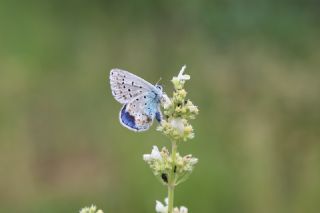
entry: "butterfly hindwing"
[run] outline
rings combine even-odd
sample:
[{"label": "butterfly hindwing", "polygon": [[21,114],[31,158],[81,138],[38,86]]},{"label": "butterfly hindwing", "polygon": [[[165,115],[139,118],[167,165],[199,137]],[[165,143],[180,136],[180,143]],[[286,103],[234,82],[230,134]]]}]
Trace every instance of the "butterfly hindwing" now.
[{"label": "butterfly hindwing", "polygon": [[159,120],[161,116],[161,114],[158,109],[159,104],[156,99],[154,95],[155,94],[149,93],[148,94],[141,96],[138,97],[131,102],[127,104],[125,104],[120,113],[120,122],[126,127],[132,130],[137,131],[144,131],[149,129],[152,124],[155,116],[157,120]]}]

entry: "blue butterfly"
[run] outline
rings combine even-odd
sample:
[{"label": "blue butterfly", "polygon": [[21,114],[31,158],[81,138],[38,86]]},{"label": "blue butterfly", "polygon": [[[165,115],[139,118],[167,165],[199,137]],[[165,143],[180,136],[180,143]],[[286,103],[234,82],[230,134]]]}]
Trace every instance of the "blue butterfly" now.
[{"label": "blue butterfly", "polygon": [[124,104],[119,114],[119,119],[121,124],[127,128],[133,131],[139,132],[148,130],[152,124],[155,117],[161,123],[162,115],[160,109],[160,105],[163,95],[162,87],[159,85],[153,85],[141,78],[129,72],[119,69],[115,68],[110,71],[110,76],[109,76],[112,93],[114,97],[119,103]]}]

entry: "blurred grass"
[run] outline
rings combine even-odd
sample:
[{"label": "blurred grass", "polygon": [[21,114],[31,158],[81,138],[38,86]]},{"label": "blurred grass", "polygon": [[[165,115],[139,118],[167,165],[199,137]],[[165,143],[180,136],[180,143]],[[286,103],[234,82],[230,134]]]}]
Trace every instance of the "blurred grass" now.
[{"label": "blurred grass", "polygon": [[185,62],[192,79],[187,86],[190,97],[200,108],[200,115],[194,123],[197,138],[181,147],[181,153],[191,153],[200,158],[200,163],[187,183],[177,188],[177,205],[185,205],[193,212],[318,212],[320,191],[320,128],[319,97],[320,85],[319,60],[320,54],[318,1],[200,1],[98,1],[83,2],[73,1],[35,1],[21,2],[1,0],[0,8],[0,212],[75,212],[82,207],[94,203],[107,212],[153,212],[155,199],[162,200],[166,195],[166,190],[158,184],[142,160],[142,154],[150,151],[152,144],[168,145],[168,141],[153,129],[143,134],[132,133],[121,127],[117,117],[120,106],[112,97],[107,80],[109,70],[114,67],[126,69],[154,83],[161,77],[168,94],[172,88],[169,81]]}]

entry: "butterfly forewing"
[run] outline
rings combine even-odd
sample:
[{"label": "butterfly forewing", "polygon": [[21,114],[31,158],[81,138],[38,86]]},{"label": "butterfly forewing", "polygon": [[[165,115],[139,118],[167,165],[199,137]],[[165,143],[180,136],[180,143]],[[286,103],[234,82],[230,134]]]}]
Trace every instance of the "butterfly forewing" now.
[{"label": "butterfly forewing", "polygon": [[154,89],[154,86],[137,76],[126,71],[118,69],[112,69],[110,73],[110,82],[112,93],[116,100],[121,103],[124,104],[129,102],[137,97],[142,95],[148,92],[149,91]]}]

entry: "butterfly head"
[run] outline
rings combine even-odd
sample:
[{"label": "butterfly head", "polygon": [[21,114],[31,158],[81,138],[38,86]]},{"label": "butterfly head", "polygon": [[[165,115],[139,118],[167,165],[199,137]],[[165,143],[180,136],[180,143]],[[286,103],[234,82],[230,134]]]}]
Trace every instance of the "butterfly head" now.
[{"label": "butterfly head", "polygon": [[163,91],[163,87],[160,85],[157,84],[154,86],[162,92]]}]

